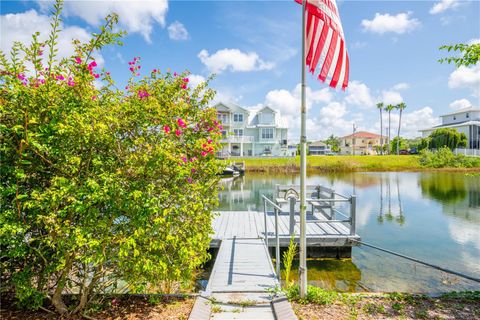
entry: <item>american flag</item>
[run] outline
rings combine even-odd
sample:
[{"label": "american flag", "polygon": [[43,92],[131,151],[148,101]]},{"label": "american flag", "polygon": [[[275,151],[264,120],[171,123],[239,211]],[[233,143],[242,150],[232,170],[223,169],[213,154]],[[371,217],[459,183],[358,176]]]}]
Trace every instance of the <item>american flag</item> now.
[{"label": "american flag", "polygon": [[[306,22],[306,64],[313,75],[317,69],[318,75],[318,79],[324,82],[330,80],[329,86],[336,88],[340,82],[343,90],[348,86],[349,70],[349,60],[347,51],[345,45],[344,35],[337,7],[335,0],[307,0],[305,13],[304,11]],[[298,3],[302,4],[302,0],[294,0]]]}]

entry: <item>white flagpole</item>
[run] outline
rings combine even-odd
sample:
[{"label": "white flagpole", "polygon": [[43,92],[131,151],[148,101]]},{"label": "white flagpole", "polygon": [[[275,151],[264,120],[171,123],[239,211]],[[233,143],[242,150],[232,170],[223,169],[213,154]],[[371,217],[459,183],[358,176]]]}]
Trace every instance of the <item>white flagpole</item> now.
[{"label": "white flagpole", "polygon": [[307,291],[307,283],[306,246],[306,69],[306,59],[305,40],[306,34],[305,30],[306,28],[305,24],[306,0],[302,0],[302,62],[301,97],[301,126],[300,149],[300,262],[299,267],[300,289],[300,297],[305,299]]}]

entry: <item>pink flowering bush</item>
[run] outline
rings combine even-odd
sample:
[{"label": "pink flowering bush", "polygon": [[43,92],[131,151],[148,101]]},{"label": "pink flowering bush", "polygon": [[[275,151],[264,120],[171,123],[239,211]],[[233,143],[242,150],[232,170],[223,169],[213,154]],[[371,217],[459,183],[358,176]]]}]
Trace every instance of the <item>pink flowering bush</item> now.
[{"label": "pink flowering bush", "polygon": [[[2,290],[13,290],[20,305],[36,309],[47,295],[58,313],[80,313],[95,294],[114,290],[119,283],[127,283],[130,292],[155,292],[159,290],[158,283],[175,283],[178,290],[190,283],[195,270],[208,258],[207,250],[210,240],[212,212],[217,203],[216,186],[220,166],[214,155],[221,135],[214,110],[207,107],[214,92],[205,83],[196,88],[188,87],[188,74],[173,75],[155,70],[142,77],[140,59],[135,57],[127,67],[132,71],[125,91],[119,90],[108,72],[102,70],[92,58],[92,53],[106,45],[115,44],[124,33],[113,32],[118,16],[110,15],[101,29],[88,43],[74,42],[76,49],[74,56],[57,61],[55,55],[62,2],[56,2],[49,41],[41,43],[35,33],[29,46],[15,44],[9,56],[0,53],[0,75],[1,197],[0,234]],[[70,291],[80,292],[74,306],[67,306],[61,294]],[[95,79],[103,84],[101,88],[94,86]]]}]

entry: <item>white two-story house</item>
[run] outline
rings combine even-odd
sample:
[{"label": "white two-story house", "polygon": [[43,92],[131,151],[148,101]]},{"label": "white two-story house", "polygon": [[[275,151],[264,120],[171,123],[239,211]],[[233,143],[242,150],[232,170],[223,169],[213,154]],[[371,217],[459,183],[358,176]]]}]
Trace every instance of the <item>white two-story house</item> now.
[{"label": "white two-story house", "polygon": [[431,128],[420,130],[422,137],[426,137],[430,135],[434,130],[442,128],[453,128],[459,132],[465,134],[467,138],[467,148],[472,149],[480,149],[480,108],[471,107],[469,108],[461,109],[455,112],[447,114],[441,116],[442,124]]},{"label": "white two-story house", "polygon": [[278,112],[267,106],[257,110],[249,110],[231,103],[218,103],[214,107],[217,111],[217,117],[223,127],[222,133],[223,137],[221,141],[224,148],[216,155],[220,157],[243,156],[284,156],[288,155],[288,149],[287,136],[288,130],[287,126]]}]

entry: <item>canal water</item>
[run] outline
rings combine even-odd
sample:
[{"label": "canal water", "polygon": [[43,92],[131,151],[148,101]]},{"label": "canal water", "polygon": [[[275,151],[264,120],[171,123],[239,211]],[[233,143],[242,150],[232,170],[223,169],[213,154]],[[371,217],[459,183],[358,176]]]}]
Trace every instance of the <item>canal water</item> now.
[{"label": "canal water", "polygon": [[[358,173],[312,174],[307,176],[308,185],[321,185],[333,188],[336,192],[346,195],[357,194],[357,232],[365,242],[395,251],[434,264],[480,278],[480,176],[472,174],[445,172],[388,172]],[[435,294],[455,290],[480,290],[480,284],[427,267],[364,246],[353,248],[352,259],[313,259],[308,261],[308,271],[309,283],[324,288],[351,292],[374,291],[394,291]],[[220,202],[218,210],[262,210],[263,206],[261,199],[262,194],[272,198],[277,184],[299,184],[299,175],[280,175],[247,173],[244,177],[223,179],[220,184],[222,189],[219,193]]]}]

